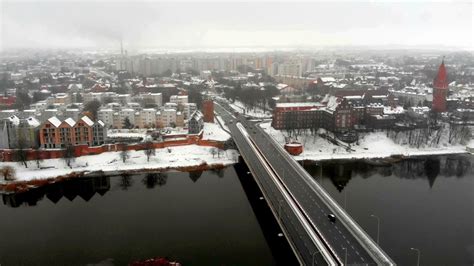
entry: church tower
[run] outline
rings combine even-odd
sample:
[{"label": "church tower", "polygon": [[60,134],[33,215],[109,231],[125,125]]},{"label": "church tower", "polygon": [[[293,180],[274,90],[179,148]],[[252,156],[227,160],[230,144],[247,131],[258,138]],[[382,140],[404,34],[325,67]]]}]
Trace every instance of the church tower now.
[{"label": "church tower", "polygon": [[438,73],[433,82],[433,93],[432,110],[435,112],[445,112],[446,110],[446,101],[448,89],[447,74],[443,59],[442,63],[439,67]]}]

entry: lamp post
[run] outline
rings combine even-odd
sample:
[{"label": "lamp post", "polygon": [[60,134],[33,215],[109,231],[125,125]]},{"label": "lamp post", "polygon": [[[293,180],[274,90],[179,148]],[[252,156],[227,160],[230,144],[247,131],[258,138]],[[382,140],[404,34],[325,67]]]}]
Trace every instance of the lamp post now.
[{"label": "lamp post", "polygon": [[380,224],[380,220],[378,216],[371,214],[370,216],[376,219],[377,221],[377,244],[379,244],[379,234]]},{"label": "lamp post", "polygon": [[320,250],[316,250],[312,255],[312,266],[316,265],[313,263],[315,263],[314,258],[316,254],[320,252]]},{"label": "lamp post", "polygon": [[421,251],[419,249],[415,248],[409,248],[412,250],[417,252],[417,266],[421,265],[420,264],[420,259]]},{"label": "lamp post", "polygon": [[347,265],[347,248],[343,247],[341,248],[345,251],[344,264],[345,265]]}]

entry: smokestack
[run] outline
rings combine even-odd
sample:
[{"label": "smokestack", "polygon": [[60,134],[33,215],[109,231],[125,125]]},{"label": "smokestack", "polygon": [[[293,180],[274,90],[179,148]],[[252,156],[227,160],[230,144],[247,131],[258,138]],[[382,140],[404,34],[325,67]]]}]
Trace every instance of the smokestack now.
[{"label": "smokestack", "polygon": [[123,58],[124,53],[123,52],[123,43],[122,38],[120,42],[121,48],[121,55]]}]

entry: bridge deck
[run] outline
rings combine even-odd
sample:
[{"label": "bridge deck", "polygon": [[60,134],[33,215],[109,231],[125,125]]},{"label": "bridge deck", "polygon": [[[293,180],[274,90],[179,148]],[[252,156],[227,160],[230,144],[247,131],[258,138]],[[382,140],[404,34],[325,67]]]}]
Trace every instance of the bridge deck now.
[{"label": "bridge deck", "polygon": [[[278,147],[273,140],[256,125],[244,119],[238,119],[247,129],[249,136],[258,148],[268,164],[277,175],[297,202],[299,206],[304,212],[310,223],[315,227],[322,237],[326,245],[335,255],[338,261],[351,265],[376,265],[381,264],[390,265],[394,265],[393,261],[368,237],[342,209],[334,202],[330,198],[325,191],[321,192],[322,188],[313,180],[308,180],[308,174],[299,165],[295,165],[295,161]],[[246,157],[246,162],[252,164],[257,158],[252,156],[256,156],[248,147],[241,150],[242,145],[238,145],[240,152]],[[216,108],[225,121],[235,120],[237,119],[221,107],[217,106]],[[237,134],[235,123],[228,123],[229,128],[234,138],[235,142],[239,144],[244,143]],[[262,166],[254,165],[253,167],[256,175],[260,177],[266,175],[265,171]],[[331,223],[326,216],[331,213],[340,216],[335,224]],[[275,191],[275,200],[278,196],[278,192]],[[348,225],[347,220],[353,223]],[[340,221],[339,218],[344,218],[344,220]],[[361,233],[364,239],[361,240]]]}]

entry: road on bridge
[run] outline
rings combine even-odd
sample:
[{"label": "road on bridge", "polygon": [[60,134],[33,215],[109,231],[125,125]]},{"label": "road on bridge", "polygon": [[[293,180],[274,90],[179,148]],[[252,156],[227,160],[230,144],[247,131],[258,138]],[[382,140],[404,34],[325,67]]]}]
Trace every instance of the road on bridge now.
[{"label": "road on bridge", "polygon": [[329,248],[336,254],[341,262],[348,265],[377,265],[376,261],[346,227],[338,220],[334,223],[328,219],[328,214],[333,213],[304,178],[304,174],[301,170],[290,163],[286,154],[282,154],[281,149],[277,148],[274,142],[268,134],[264,133],[262,129],[254,123],[237,114],[235,117],[232,113],[221,106],[216,105],[216,111],[224,120],[232,133],[233,127],[237,122],[242,123],[258,148],[264,153],[267,160],[280,177],[306,214],[311,224],[315,227],[322,237]]}]

